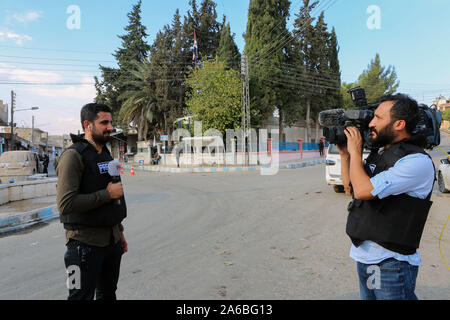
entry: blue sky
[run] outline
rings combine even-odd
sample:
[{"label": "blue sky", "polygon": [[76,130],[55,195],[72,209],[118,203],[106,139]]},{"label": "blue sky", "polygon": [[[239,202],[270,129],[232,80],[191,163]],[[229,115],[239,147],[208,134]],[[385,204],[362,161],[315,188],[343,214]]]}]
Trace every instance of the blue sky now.
[{"label": "blue sky", "polygon": [[[92,100],[96,92],[91,85],[93,75],[98,75],[98,65],[115,66],[112,54],[121,44],[117,35],[122,35],[128,22],[127,14],[138,0],[58,0],[27,1],[23,0],[1,0],[0,5],[0,99],[9,103],[11,89],[17,93],[17,108],[40,107],[39,111],[18,112],[15,117],[19,126],[30,126],[32,114],[36,116],[36,125],[53,134],[76,132],[79,128],[79,111],[82,105]],[[381,57],[382,64],[395,66],[401,85],[399,91],[408,93],[420,102],[430,104],[440,93],[450,98],[450,65],[448,61],[450,50],[449,34],[450,30],[450,1],[444,0],[322,0],[328,27],[335,27],[340,47],[340,59],[343,82],[355,81],[378,52]],[[148,29],[148,42],[152,43],[157,32],[166,24],[170,24],[175,10],[179,8],[183,17],[189,8],[188,0],[172,0],[166,1],[144,0],[142,10],[143,23]],[[245,44],[242,35],[246,30],[248,1],[238,0],[216,0],[219,19],[225,14],[236,36],[235,40],[242,51]],[[68,29],[67,21],[71,15],[67,10],[72,4],[80,8],[80,29]],[[366,24],[373,14],[366,11],[371,6],[379,7],[380,28],[370,30]],[[300,6],[300,1],[291,1],[291,24]]]}]

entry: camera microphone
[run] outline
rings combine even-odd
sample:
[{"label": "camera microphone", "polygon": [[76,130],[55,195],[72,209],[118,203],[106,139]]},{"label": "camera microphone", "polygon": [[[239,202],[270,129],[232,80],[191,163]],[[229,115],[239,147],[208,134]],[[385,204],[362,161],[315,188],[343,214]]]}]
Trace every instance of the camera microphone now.
[{"label": "camera microphone", "polygon": [[[112,182],[115,183],[119,183],[120,181],[120,174],[122,167],[121,163],[117,161],[110,161],[108,165],[108,172],[109,174],[112,178]],[[119,199],[115,199],[114,202],[114,204],[118,206],[121,205],[121,200]]]},{"label": "camera microphone", "polygon": [[329,110],[323,111],[319,113],[319,122],[321,126],[326,127],[338,127],[345,126],[345,120],[346,122],[345,114],[345,110],[343,109],[335,109],[333,110]]}]

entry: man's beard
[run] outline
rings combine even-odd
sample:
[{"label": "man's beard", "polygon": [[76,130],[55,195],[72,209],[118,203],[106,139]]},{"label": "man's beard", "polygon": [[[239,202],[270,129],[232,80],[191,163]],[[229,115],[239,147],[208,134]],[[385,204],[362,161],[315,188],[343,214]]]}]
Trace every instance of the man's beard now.
[{"label": "man's beard", "polygon": [[[110,131],[106,131],[101,134],[97,134],[97,132],[95,132],[95,128],[92,133],[92,138],[95,143],[100,145],[104,145],[111,140],[111,135],[110,137],[111,132]],[[103,135],[107,133],[109,133],[109,136],[106,137]]]},{"label": "man's beard", "polygon": [[378,132],[375,128],[371,128],[371,132],[375,132],[376,134],[376,138],[371,137],[370,135],[369,141],[374,147],[378,147],[379,148],[392,144],[396,137],[395,132],[393,128],[394,121]]}]

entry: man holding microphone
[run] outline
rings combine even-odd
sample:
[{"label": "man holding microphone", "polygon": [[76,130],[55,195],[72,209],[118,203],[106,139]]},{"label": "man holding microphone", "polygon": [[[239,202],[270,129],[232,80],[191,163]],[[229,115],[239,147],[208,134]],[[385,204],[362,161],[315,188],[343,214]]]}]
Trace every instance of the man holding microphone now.
[{"label": "man holding microphone", "polygon": [[[122,254],[127,252],[127,243],[124,236],[121,222],[126,218],[127,212],[122,183],[114,183],[113,178],[108,173],[108,165],[113,159],[105,145],[109,140],[113,129],[111,111],[109,107],[105,105],[92,103],[84,106],[81,111],[81,122],[85,134],[80,136],[72,135],[73,145],[62,154],[58,162],[57,171],[58,178],[57,189],[57,202],[60,215],[60,220],[66,231],[66,243],[67,249],[64,258],[69,278],[67,282],[69,293],[68,300],[93,300],[95,295],[97,300],[107,299],[115,300]],[[72,276],[75,280],[70,282]]]}]

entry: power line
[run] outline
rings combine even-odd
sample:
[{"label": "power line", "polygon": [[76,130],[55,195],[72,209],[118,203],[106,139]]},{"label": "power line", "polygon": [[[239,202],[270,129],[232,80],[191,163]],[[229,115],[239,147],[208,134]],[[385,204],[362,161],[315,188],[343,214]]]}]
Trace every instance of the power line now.
[{"label": "power line", "polygon": [[[273,41],[273,46],[263,50],[256,55],[250,58],[255,62],[255,63],[262,60],[263,59],[267,58],[269,56],[279,48],[284,46],[291,41],[289,39],[292,35],[289,31],[285,30],[279,35],[279,37]],[[318,7],[314,7],[311,12],[311,17],[308,18],[308,22],[309,22],[315,19],[312,15],[315,15],[320,7],[320,1]],[[306,21],[301,21],[302,25],[306,23]],[[277,25],[280,26],[283,22]],[[285,35],[282,35],[284,31]],[[327,0],[330,1],[332,0]]]},{"label": "power line", "polygon": [[109,55],[111,53],[101,52],[81,51],[76,50],[56,49],[45,48],[27,47],[19,47],[3,45],[0,45],[0,48],[8,48],[12,49],[29,50],[42,51],[61,52],[74,53],[91,54],[107,54]]},{"label": "power line", "polygon": [[72,61],[91,62],[100,62],[115,63],[116,61],[96,60],[77,59],[57,58],[52,58],[32,57],[14,56],[6,55],[0,55],[0,57],[13,58],[25,59],[42,60],[48,60],[67,61]]},{"label": "power line", "polygon": [[[283,39],[281,39],[277,45],[275,41],[275,44],[272,49],[269,50],[254,61],[254,63],[256,63],[260,62],[268,57],[272,54],[278,49],[284,47],[289,43],[298,37],[288,31],[284,30],[286,34]],[[316,8],[314,8],[311,12],[311,16],[306,21],[311,22],[316,18],[312,17],[317,13],[317,9],[321,7],[320,6]],[[304,21],[300,21],[302,26],[306,24],[308,22]],[[328,9],[332,6],[328,6],[327,9]],[[325,13],[325,10],[321,11]],[[334,4],[337,0],[332,3]],[[333,0],[329,0],[330,2]]]}]

